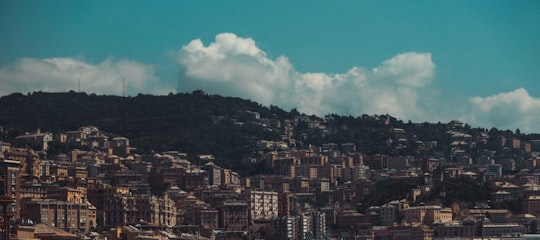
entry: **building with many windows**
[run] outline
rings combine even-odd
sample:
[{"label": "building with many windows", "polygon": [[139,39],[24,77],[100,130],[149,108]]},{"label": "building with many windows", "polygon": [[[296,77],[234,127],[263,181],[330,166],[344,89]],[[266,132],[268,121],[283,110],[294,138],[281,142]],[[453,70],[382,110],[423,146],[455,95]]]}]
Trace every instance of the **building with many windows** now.
[{"label": "building with many windows", "polygon": [[87,232],[95,227],[96,221],[95,207],[93,207],[89,202],[81,203],[77,203],[52,199],[29,199],[23,203],[24,205],[24,209],[21,213],[21,218],[29,219],[36,223],[43,223],[72,233],[79,232]]},{"label": "building with many windows", "polygon": [[249,206],[246,201],[236,200],[225,200],[218,204],[217,204],[216,208],[219,212],[218,219],[219,227],[226,231],[244,231],[248,229],[249,225]]},{"label": "building with many windows", "polygon": [[540,196],[529,196],[525,198],[524,198],[522,202],[523,210],[524,214],[525,213],[531,214],[536,216],[540,216]]},{"label": "building with many windows", "polygon": [[432,205],[430,206],[422,206],[405,208],[401,210],[401,214],[402,214],[406,222],[416,223],[431,224],[435,222],[452,222],[452,213],[451,209],[444,209],[439,206]]},{"label": "building with many windows", "polygon": [[104,207],[104,221],[103,225],[106,227],[123,226],[121,225],[134,224],[143,221],[168,226],[172,226],[176,225],[176,206],[173,200],[166,196],[160,197],[148,195],[131,195],[115,194],[111,199],[107,199],[107,203]]},{"label": "building with many windows", "polygon": [[[7,196],[14,200],[20,199],[20,161],[16,160],[0,159],[0,195]],[[20,207],[20,203],[16,203],[17,207],[13,206],[13,210],[18,214]]]},{"label": "building with many windows", "polygon": [[300,218],[299,218],[295,216],[291,216],[285,217],[286,216],[282,217],[279,217],[274,220],[274,224],[276,231],[277,236],[279,239],[294,240],[298,240],[302,239],[302,237],[300,229]]},{"label": "building with many windows", "polygon": [[251,220],[255,220],[262,219],[269,220],[277,217],[278,215],[279,201],[277,192],[269,191],[264,191],[246,190],[245,194],[245,198],[246,198],[249,204],[250,209],[249,214]]}]

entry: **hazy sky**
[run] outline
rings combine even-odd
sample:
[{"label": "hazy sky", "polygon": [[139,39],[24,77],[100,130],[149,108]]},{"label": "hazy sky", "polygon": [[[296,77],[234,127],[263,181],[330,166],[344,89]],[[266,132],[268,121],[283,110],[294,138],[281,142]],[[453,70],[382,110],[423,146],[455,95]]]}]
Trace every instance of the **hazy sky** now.
[{"label": "hazy sky", "polygon": [[540,1],[432,1],[84,1],[19,1],[0,1],[0,96],[16,92],[47,91],[51,92],[79,90],[99,94],[122,95],[122,78],[126,83],[126,93],[133,96],[138,93],[163,94],[201,89],[211,94],[248,98],[266,105],[276,105],[288,110],[295,108],[302,112],[323,116],[328,113],[349,114],[355,116],[363,114],[390,114],[404,120],[436,122],[458,119],[475,126],[515,130],[519,127],[522,132],[540,132]]}]

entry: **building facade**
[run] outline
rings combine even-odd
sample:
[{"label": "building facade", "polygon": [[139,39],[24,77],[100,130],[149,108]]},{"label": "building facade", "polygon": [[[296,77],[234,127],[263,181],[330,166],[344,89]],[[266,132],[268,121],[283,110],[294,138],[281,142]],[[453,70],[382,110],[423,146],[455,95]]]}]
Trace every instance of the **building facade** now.
[{"label": "building facade", "polygon": [[250,210],[250,219],[253,220],[262,219],[269,220],[277,217],[278,215],[279,204],[278,193],[271,191],[263,191],[247,190],[245,194],[249,204]]}]

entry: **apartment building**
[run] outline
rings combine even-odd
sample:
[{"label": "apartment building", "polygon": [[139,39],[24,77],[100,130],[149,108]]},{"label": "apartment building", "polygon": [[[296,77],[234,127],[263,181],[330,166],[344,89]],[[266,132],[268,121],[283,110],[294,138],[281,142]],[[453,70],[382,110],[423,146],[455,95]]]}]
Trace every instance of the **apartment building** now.
[{"label": "apartment building", "polygon": [[230,185],[231,183],[231,170],[229,169],[222,169],[221,172],[221,185]]},{"label": "apartment building", "polygon": [[130,147],[129,139],[124,137],[117,137],[112,139],[112,144],[111,142],[110,146],[112,149],[112,153],[115,155],[123,157],[128,156],[130,153],[131,148]]},{"label": "apartment building", "polygon": [[101,184],[97,183],[95,184],[88,184],[88,201],[94,205],[98,209],[97,214],[96,220],[97,222],[97,226],[102,227],[106,226],[106,224],[111,220],[107,218],[106,209],[111,208],[110,204],[114,198],[117,194],[124,194],[124,195],[129,193],[129,189],[122,187],[114,186],[106,184]]},{"label": "apartment building", "polygon": [[247,201],[249,205],[250,209],[249,214],[251,220],[257,220],[261,219],[268,220],[278,217],[279,202],[278,197],[278,192],[268,191],[258,191],[249,189],[244,192],[244,197]]},{"label": "apartment building", "polygon": [[287,217],[280,217],[275,219],[274,221],[274,225],[279,239],[292,240],[299,240],[303,239],[301,228],[300,219],[299,217],[291,216]]},{"label": "apartment building", "polygon": [[294,177],[296,178],[291,179],[291,190],[292,192],[305,193],[309,192],[309,178],[300,176]]},{"label": "apartment building", "polygon": [[[0,159],[0,195],[8,197],[15,201],[20,199],[20,171],[19,169],[21,164],[19,160]],[[15,202],[17,203],[11,205],[11,209],[10,210],[16,213],[16,217],[19,218],[20,214],[19,215],[21,206],[19,201]]]},{"label": "apartment building", "polygon": [[49,187],[49,185],[38,183],[24,183],[20,185],[20,199],[26,198],[37,199],[43,199],[47,198],[47,190]]},{"label": "apartment building", "polygon": [[202,229],[209,230],[218,229],[218,210],[212,207],[207,204],[191,204],[184,209],[184,223],[192,225],[198,225]]},{"label": "apartment building", "polygon": [[191,170],[186,170],[185,175],[181,178],[180,185],[181,188],[187,190],[185,191],[190,191],[194,190],[198,188],[205,188],[208,184],[208,172],[200,169],[189,169]]},{"label": "apartment building", "polygon": [[391,226],[387,229],[390,231],[392,240],[433,240],[433,229],[426,225],[420,224],[408,224],[406,225],[401,225]]},{"label": "apartment building", "polygon": [[286,191],[290,191],[291,187],[291,179],[292,178],[278,175],[256,175],[258,176],[253,176],[251,179],[250,187],[253,189],[260,190],[266,190],[282,192]]},{"label": "apartment building", "polygon": [[10,160],[18,161],[20,164],[20,176],[21,180],[27,181],[31,181],[40,179],[41,173],[41,169],[40,165],[39,156],[34,150],[27,148],[11,148],[9,152],[4,152],[5,159]]},{"label": "apartment building", "polygon": [[25,144],[35,149],[42,150],[47,150],[48,148],[48,143],[52,141],[53,139],[53,134],[48,132],[41,132],[39,128],[35,133],[30,133],[18,136],[15,139],[16,142],[23,144]]},{"label": "apartment building", "polygon": [[295,177],[305,177],[311,180],[312,179],[316,179],[317,177],[317,165],[296,165],[295,168],[294,173],[295,171]]},{"label": "apartment building", "polygon": [[399,207],[393,204],[384,204],[384,205],[380,207],[379,218],[380,223],[384,226],[389,226],[393,224],[396,220],[399,212]]},{"label": "apartment building", "polygon": [[462,221],[444,222],[435,223],[433,227],[434,231],[434,237],[448,238],[453,237],[470,237],[470,238],[481,235],[481,222],[473,218],[469,218],[471,219],[466,219]]},{"label": "apartment building", "polygon": [[341,165],[335,164],[328,164],[321,166],[317,166],[317,176],[321,178],[328,178],[331,184],[334,184],[337,180],[337,179],[341,178],[342,170],[342,169]]},{"label": "apartment building", "polygon": [[432,224],[435,222],[452,222],[452,213],[451,209],[444,209],[439,206],[433,205],[429,206],[422,206],[405,208],[401,210],[401,214],[402,214],[406,222],[415,223]]},{"label": "apartment building", "polygon": [[115,194],[113,198],[107,200],[108,204],[105,205],[103,209],[104,226],[111,227],[137,223],[142,220],[147,222],[161,225],[172,226],[176,225],[176,212],[177,210],[174,201],[166,196],[162,197],[158,197],[149,195],[133,195]]},{"label": "apartment building", "polygon": [[536,216],[540,216],[540,196],[536,195],[532,195],[534,196],[529,196],[523,199],[522,204],[523,208],[523,212],[526,213],[531,214]]},{"label": "apartment building", "polygon": [[294,208],[296,204],[296,197],[290,192],[280,192],[278,196],[278,216],[292,216],[294,212]]},{"label": "apartment building", "polygon": [[388,156],[386,155],[374,154],[376,155],[371,155],[364,157],[364,159],[363,161],[365,165],[369,167],[369,169],[378,170],[387,169],[388,167]]},{"label": "apartment building", "polygon": [[338,214],[336,222],[339,228],[347,228],[351,226],[355,226],[360,223],[364,223],[365,219],[365,215],[356,211],[357,210],[343,210]]},{"label": "apartment building", "polygon": [[[314,239],[323,239],[326,235],[326,229],[327,229],[325,213],[317,211],[311,211],[307,212],[302,213],[302,225],[303,223],[302,229],[305,230],[309,230],[304,232],[304,236],[310,236]],[[305,226],[305,224],[309,224],[309,226]]]},{"label": "apartment building", "polygon": [[312,191],[314,191],[318,193],[331,191],[330,190],[330,182],[328,178],[318,178],[314,179],[311,179],[309,182],[311,192]]},{"label": "apartment building", "polygon": [[31,220],[35,223],[43,223],[72,233],[79,232],[87,232],[96,227],[96,219],[95,208],[87,202],[83,203],[77,203],[52,199],[30,199],[23,202],[24,207],[21,213],[21,218]]},{"label": "apartment building", "polygon": [[525,230],[523,226],[519,224],[515,223],[508,223],[504,224],[484,224],[482,227],[482,235],[480,236],[489,237],[502,237],[509,236],[518,237],[522,237]]},{"label": "apartment building", "polygon": [[208,173],[208,184],[211,185],[220,185],[222,184],[222,180],[221,175],[222,168],[218,166],[212,162],[208,162],[201,168],[204,170]]},{"label": "apartment building", "polygon": [[47,190],[47,198],[51,199],[55,199],[74,203],[85,203],[87,200],[87,189],[88,188],[79,186],[79,187],[74,188],[68,187],[48,187]]},{"label": "apartment building", "polygon": [[238,200],[234,200],[226,200],[216,205],[216,209],[219,211],[218,218],[219,227],[226,231],[244,231],[248,229],[249,225],[249,205],[246,201]]}]

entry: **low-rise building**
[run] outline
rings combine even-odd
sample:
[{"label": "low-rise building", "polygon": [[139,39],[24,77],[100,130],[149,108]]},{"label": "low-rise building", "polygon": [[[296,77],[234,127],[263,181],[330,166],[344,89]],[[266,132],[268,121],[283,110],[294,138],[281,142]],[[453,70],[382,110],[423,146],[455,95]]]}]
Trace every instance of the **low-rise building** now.
[{"label": "low-rise building", "polygon": [[429,206],[422,206],[405,208],[401,210],[401,214],[402,214],[406,222],[427,224],[431,225],[435,222],[452,222],[452,213],[451,209],[444,209],[439,206],[433,205]]}]

